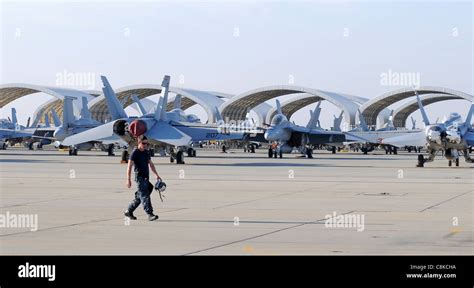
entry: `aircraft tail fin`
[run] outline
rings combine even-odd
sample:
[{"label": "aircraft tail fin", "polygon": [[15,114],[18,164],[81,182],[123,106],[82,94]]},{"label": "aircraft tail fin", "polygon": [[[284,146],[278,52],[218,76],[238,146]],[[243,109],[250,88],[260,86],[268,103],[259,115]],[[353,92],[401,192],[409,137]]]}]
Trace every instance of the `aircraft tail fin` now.
[{"label": "aircraft tail fin", "polygon": [[137,95],[133,95],[131,96],[133,100],[137,105],[142,116],[147,114],[146,110],[142,103],[141,104],[140,100]]},{"label": "aircraft tail fin", "polygon": [[334,114],[333,131],[341,131],[340,124],[341,126],[344,111],[341,111],[340,115],[338,116],[340,117],[336,117]]},{"label": "aircraft tail fin", "polygon": [[305,127],[309,128],[311,126],[313,117],[313,110],[308,111],[310,112],[310,120],[308,122],[307,126]]},{"label": "aircraft tail fin", "polygon": [[419,108],[422,115],[423,121],[426,126],[430,125],[430,122],[425,110],[422,103],[420,98],[416,90],[414,90],[415,95],[416,95]]},{"label": "aircraft tail fin", "polygon": [[63,126],[66,127],[66,128],[72,126],[70,125],[74,125],[75,119],[73,111],[73,100],[76,99],[76,98],[68,96],[65,96],[63,102]]},{"label": "aircraft tail fin", "polygon": [[363,131],[369,131],[368,126],[363,115],[359,109],[358,110],[359,120],[359,124]]},{"label": "aircraft tail fin", "polygon": [[306,127],[312,129],[317,128],[317,123],[318,123],[321,110],[320,105],[321,105],[321,101],[319,101],[314,111],[311,111],[310,109],[310,119]]},{"label": "aircraft tail fin", "polygon": [[160,119],[160,117],[162,109],[163,98],[160,96],[155,109],[155,119],[158,120]]},{"label": "aircraft tail fin", "polygon": [[16,110],[15,108],[11,108],[12,119],[11,123],[12,121],[13,125],[16,125],[18,123],[16,114]]},{"label": "aircraft tail fin", "polygon": [[276,105],[277,113],[279,114],[283,114],[282,111],[280,102],[277,98],[276,100]]},{"label": "aircraft tail fin", "polygon": [[412,129],[412,130],[416,129],[416,121],[411,115]]},{"label": "aircraft tail fin", "polygon": [[176,95],[176,97],[174,101],[174,107],[172,108],[177,109],[181,109],[181,95]]},{"label": "aircraft tail fin", "polygon": [[221,113],[220,114],[219,110],[217,106],[215,108],[215,112],[216,122],[220,121],[224,121],[223,120]]},{"label": "aircraft tail fin", "polygon": [[59,117],[54,109],[51,109],[51,113],[53,118],[53,122],[55,126],[56,127],[57,127],[61,126],[61,122],[59,118]]},{"label": "aircraft tail fin", "polygon": [[49,114],[47,113],[44,114],[44,119],[45,127],[50,127]]},{"label": "aircraft tail fin", "polygon": [[80,116],[82,119],[86,119],[90,120],[91,118],[91,114],[88,107],[88,101],[86,97],[82,97],[82,107]]},{"label": "aircraft tail fin", "polygon": [[472,102],[471,107],[469,111],[467,117],[466,115],[466,120],[465,122],[467,126],[471,126],[472,117],[474,112],[474,102],[473,104]]},{"label": "aircraft tail fin", "polygon": [[388,128],[394,128],[393,118],[394,114],[394,110],[391,110],[391,113],[385,126]]},{"label": "aircraft tail fin", "polygon": [[169,75],[165,75],[162,82],[163,91],[162,89],[163,98],[162,102],[161,111],[159,119],[165,121],[167,120],[166,113],[168,101],[168,96],[170,80],[170,76]]},{"label": "aircraft tail fin", "polygon": [[122,105],[119,101],[117,97],[110,84],[105,76],[101,76],[101,79],[103,83],[104,87],[102,87],[102,90],[104,94],[110,114],[112,118],[112,120],[116,120],[122,118],[126,118],[128,117],[124,110]]}]

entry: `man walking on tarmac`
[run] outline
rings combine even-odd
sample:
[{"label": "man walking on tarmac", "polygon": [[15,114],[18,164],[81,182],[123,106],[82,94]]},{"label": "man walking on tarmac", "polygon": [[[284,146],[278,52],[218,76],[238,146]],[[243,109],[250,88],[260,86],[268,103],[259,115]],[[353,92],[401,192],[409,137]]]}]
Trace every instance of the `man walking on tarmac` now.
[{"label": "man walking on tarmac", "polygon": [[145,211],[148,215],[148,220],[151,221],[157,220],[159,217],[153,214],[153,210],[150,195],[153,190],[153,185],[149,181],[149,166],[159,181],[161,178],[158,174],[154,165],[148,152],[148,139],[144,136],[140,136],[138,140],[138,147],[131,154],[128,163],[126,184],[127,188],[131,188],[131,170],[134,165],[135,177],[135,181],[137,184],[138,189],[135,193],[135,199],[129,204],[128,208],[124,213],[125,216],[133,220],[137,219],[133,214],[134,210],[142,203]]}]

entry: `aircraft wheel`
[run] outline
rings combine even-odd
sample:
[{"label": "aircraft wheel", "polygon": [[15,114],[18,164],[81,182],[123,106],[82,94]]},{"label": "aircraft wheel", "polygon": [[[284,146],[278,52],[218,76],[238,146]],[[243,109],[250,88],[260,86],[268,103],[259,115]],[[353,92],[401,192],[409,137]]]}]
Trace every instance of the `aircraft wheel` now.
[{"label": "aircraft wheel", "polygon": [[312,155],[313,151],[313,150],[309,148],[306,150],[307,158],[310,159],[314,157]]},{"label": "aircraft wheel", "polygon": [[170,163],[174,163],[174,158],[171,154],[170,159]]},{"label": "aircraft wheel", "polygon": [[281,150],[279,152],[279,158],[282,158],[283,154]]},{"label": "aircraft wheel", "polygon": [[251,145],[250,153],[251,151],[251,153],[255,153],[255,146],[253,145]]},{"label": "aircraft wheel", "polygon": [[193,149],[191,148],[189,148],[188,147],[187,152],[188,157],[193,157]]},{"label": "aircraft wheel", "polygon": [[416,167],[424,167],[424,156],[421,154],[419,154],[418,157],[418,163]]},{"label": "aircraft wheel", "polygon": [[127,150],[125,150],[122,152],[121,161],[123,163],[127,163],[129,159],[129,155],[127,154],[129,154]]},{"label": "aircraft wheel", "polygon": [[192,153],[192,157],[196,157],[197,152],[196,154],[196,150],[193,149]]},{"label": "aircraft wheel", "polygon": [[183,153],[182,151],[178,151],[176,155],[176,158],[177,164],[185,164],[184,159]]},{"label": "aircraft wheel", "polygon": [[456,167],[459,167],[459,159],[458,157],[455,161]]},{"label": "aircraft wheel", "polygon": [[448,166],[451,167],[452,165],[452,161],[450,159],[448,162]]},{"label": "aircraft wheel", "polygon": [[268,157],[271,158],[273,157],[273,151],[270,147],[268,150]]},{"label": "aircraft wheel", "polygon": [[107,149],[108,155],[108,156],[112,156],[116,155],[114,153],[114,146],[113,144],[109,144]]}]

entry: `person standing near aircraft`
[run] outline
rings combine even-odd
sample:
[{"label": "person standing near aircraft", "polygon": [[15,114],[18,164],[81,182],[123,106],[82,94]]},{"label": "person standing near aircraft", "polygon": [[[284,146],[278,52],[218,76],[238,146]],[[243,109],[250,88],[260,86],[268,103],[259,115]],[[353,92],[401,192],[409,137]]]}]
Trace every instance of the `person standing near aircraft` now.
[{"label": "person standing near aircraft", "polygon": [[134,167],[135,175],[135,180],[138,189],[135,193],[135,199],[129,204],[128,208],[124,213],[125,216],[133,220],[137,219],[133,214],[134,210],[142,203],[145,211],[148,215],[148,220],[151,221],[157,220],[159,217],[153,213],[153,209],[150,195],[153,190],[153,186],[149,181],[149,166],[158,180],[162,180],[158,174],[149,154],[147,150],[149,144],[148,139],[144,136],[140,136],[138,140],[138,147],[132,152],[128,163],[126,184],[127,188],[131,188],[131,173],[132,167]]}]

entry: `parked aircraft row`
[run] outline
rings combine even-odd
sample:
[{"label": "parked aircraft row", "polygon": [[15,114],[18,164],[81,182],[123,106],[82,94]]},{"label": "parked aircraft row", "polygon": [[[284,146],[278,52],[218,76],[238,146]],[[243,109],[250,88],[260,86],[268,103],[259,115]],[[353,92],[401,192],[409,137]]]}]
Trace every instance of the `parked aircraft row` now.
[{"label": "parked aircraft row", "polygon": [[440,149],[449,161],[449,167],[454,162],[459,166],[459,157],[463,154],[467,162],[473,163],[469,155],[474,143],[474,132],[471,125],[474,104],[472,105],[465,122],[458,113],[451,113],[442,123],[430,124],[418,94],[415,92],[426,129],[415,129],[415,122],[412,117],[413,129],[398,130],[393,126],[393,114],[384,127],[378,130],[370,130],[359,110],[359,126],[349,131],[339,131],[343,113],[338,117],[334,116],[334,125],[332,130],[326,130],[320,127],[319,116],[321,114],[320,101],[311,112],[307,126],[301,126],[289,121],[282,111],[280,102],[276,99],[276,114],[265,127],[256,127],[249,122],[236,127],[224,122],[216,107],[217,124],[202,124],[197,116],[185,113],[181,108],[181,96],[177,96],[174,101],[174,108],[167,113],[168,96],[170,77],[165,75],[162,84],[162,91],[156,106],[148,112],[136,96],[132,96],[139,109],[139,117],[128,116],[106,77],[102,75],[104,97],[112,120],[104,124],[92,119],[87,103],[87,99],[83,98],[82,108],[79,118],[75,118],[72,102],[74,97],[65,97],[63,104],[63,118],[61,122],[55,111],[51,110],[54,126],[50,126],[47,115],[45,115],[45,125],[37,127],[23,127],[17,123],[16,111],[12,108],[12,119],[0,119],[0,137],[3,144],[1,148],[6,148],[6,141],[11,145],[20,142],[31,148],[33,143],[38,142],[38,149],[43,145],[54,143],[56,147],[69,147],[69,155],[77,155],[79,150],[88,150],[97,145],[113,156],[113,146],[127,147],[122,156],[122,160],[126,160],[138,137],[142,135],[146,136],[153,145],[153,151],[169,151],[171,163],[184,164],[184,152],[192,157],[197,155],[192,144],[202,141],[216,140],[225,141],[231,140],[246,143],[269,143],[268,156],[276,158],[296,150],[312,159],[313,148],[323,145],[329,147],[358,146],[365,155],[379,145],[394,152],[401,147],[426,147],[429,154],[428,159],[420,154],[417,166],[423,167],[426,162],[432,162]]}]

